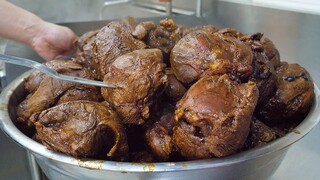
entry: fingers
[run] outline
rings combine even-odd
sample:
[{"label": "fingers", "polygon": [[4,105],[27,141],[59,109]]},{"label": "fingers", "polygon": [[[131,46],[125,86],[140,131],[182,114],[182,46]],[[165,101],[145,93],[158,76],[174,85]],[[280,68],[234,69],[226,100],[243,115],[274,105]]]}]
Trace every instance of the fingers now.
[{"label": "fingers", "polygon": [[77,37],[74,32],[70,29],[69,28],[46,22],[41,31],[36,38],[34,38],[33,44],[33,48],[40,56],[46,60],[59,59],[67,55],[72,55],[75,51],[74,41],[76,41]]}]

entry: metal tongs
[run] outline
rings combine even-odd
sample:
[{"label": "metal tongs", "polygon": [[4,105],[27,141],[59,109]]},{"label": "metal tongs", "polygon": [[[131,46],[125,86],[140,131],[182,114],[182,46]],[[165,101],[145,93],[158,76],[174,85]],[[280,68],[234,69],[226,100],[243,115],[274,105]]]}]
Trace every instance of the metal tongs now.
[{"label": "metal tongs", "polygon": [[71,76],[60,74],[54,70],[45,65],[32,60],[27,59],[8,55],[2,54],[0,54],[0,61],[2,61],[8,63],[24,66],[31,68],[36,69],[43,73],[44,73],[49,76],[56,79],[71,82],[78,83],[88,85],[104,87],[109,88],[116,88],[116,86],[114,85],[99,81],[91,80],[83,78]]}]

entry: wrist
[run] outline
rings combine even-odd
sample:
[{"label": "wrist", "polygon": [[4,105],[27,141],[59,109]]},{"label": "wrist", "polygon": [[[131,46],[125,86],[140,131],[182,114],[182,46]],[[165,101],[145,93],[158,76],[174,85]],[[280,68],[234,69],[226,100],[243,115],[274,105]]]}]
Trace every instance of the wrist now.
[{"label": "wrist", "polygon": [[46,22],[39,18],[40,17],[35,16],[28,20],[27,21],[23,28],[23,32],[25,33],[24,37],[26,37],[21,41],[31,47],[35,46],[34,45],[34,41],[39,37]]}]

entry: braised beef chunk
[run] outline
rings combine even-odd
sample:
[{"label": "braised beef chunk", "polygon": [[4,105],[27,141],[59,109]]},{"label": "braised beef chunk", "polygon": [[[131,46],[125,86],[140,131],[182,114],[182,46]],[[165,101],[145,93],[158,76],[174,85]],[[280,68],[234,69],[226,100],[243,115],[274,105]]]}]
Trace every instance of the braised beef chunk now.
[{"label": "braised beef chunk", "polygon": [[184,83],[189,84],[196,82],[200,78],[206,75],[229,74],[233,74],[243,79],[247,78],[252,72],[252,52],[250,46],[242,42],[236,38],[225,33],[223,29],[216,32],[210,32],[207,30],[199,30],[191,32],[182,38],[174,47],[171,52],[170,63],[171,61],[171,66],[178,80]]},{"label": "braised beef chunk", "polygon": [[[262,33],[247,34],[243,34],[237,30],[228,28],[219,30],[219,32],[225,36],[233,37],[239,40],[243,43],[247,45],[251,48],[252,56],[252,65],[251,63],[252,70],[251,74],[246,74],[239,77],[242,82],[252,81],[256,83],[259,90],[259,95],[258,104],[264,102],[272,96],[275,92],[275,80],[276,82],[275,73],[275,67],[276,59],[270,60],[269,57],[274,57],[275,51],[277,51],[273,45],[271,41],[261,40],[263,35]],[[268,53],[269,56],[266,55]]]},{"label": "braised beef chunk", "polygon": [[[69,71],[75,70],[75,72],[85,68],[80,65],[69,60],[52,60],[50,61],[45,63],[45,65],[59,73],[69,73]],[[25,89],[29,91],[28,92],[32,93],[37,89],[44,78],[47,77],[45,74],[39,71],[33,71],[26,79],[24,83]],[[92,73],[87,70],[85,71],[88,73],[90,73],[90,77],[92,78],[94,77]]]},{"label": "braised beef chunk", "polygon": [[180,124],[174,128],[173,142],[182,155],[189,159],[198,159],[227,156],[236,152],[242,147],[248,135],[253,111],[257,103],[258,96],[258,90],[255,83],[252,82],[241,84],[231,81],[227,75],[221,76],[210,76],[202,78],[191,87],[184,96],[177,104],[175,112],[175,119]]},{"label": "braised beef chunk", "polygon": [[119,21],[114,21],[116,22],[111,22],[106,26],[99,30],[97,34],[93,43],[94,50],[93,63],[94,69],[99,73],[101,80],[108,71],[108,66],[118,57],[138,49],[142,49],[146,47],[145,43],[139,40],[134,38],[131,33],[132,33],[132,27],[123,22]]},{"label": "braised beef chunk", "polygon": [[301,121],[308,112],[312,104],[312,100],[314,95],[314,87],[312,79],[309,74],[304,68],[297,64],[289,64],[285,62],[282,62],[280,67],[276,68],[276,78],[277,76],[276,87],[277,89],[275,95],[268,100],[264,105],[259,106],[256,112],[258,118],[263,122],[269,125],[279,124],[284,123],[287,121]]},{"label": "braised beef chunk", "polygon": [[252,66],[253,68],[253,72],[250,76],[248,80],[256,83],[259,90],[259,95],[258,104],[264,103],[266,101],[272,96],[273,96],[276,90],[276,76],[274,68],[272,66],[263,52],[254,52],[254,61]]},{"label": "braised beef chunk", "polygon": [[150,32],[152,30],[156,28],[156,24],[152,21],[143,21],[145,22],[141,22],[137,25],[132,33],[132,35],[138,39],[143,40]]},{"label": "braised beef chunk", "polygon": [[243,148],[243,150],[252,149],[250,148],[258,147],[262,146],[276,139],[277,138],[277,134],[274,130],[255,118],[252,119],[250,127],[250,132]]},{"label": "braised beef chunk", "polygon": [[200,31],[195,31],[190,33],[184,37],[179,41],[177,43],[174,47],[171,52],[170,61],[171,67],[177,79],[184,83],[191,83],[196,81],[200,77],[201,73],[206,70],[200,69],[207,64],[206,61],[212,61],[212,57],[210,51],[211,51],[209,43],[209,39],[204,31],[198,30]]},{"label": "braised beef chunk", "polygon": [[94,30],[96,31],[89,31],[85,33],[80,37],[79,37],[75,43],[75,46],[78,48],[76,49],[80,51],[77,52],[77,54],[82,52],[84,46],[90,42],[96,35],[98,32],[98,30]]},{"label": "braised beef chunk", "polygon": [[34,71],[25,79],[24,84],[25,89],[30,93],[33,93],[39,86],[41,82],[44,78],[46,76],[45,74],[40,72],[41,71]]},{"label": "braised beef chunk", "polygon": [[86,87],[76,86],[74,87],[69,89],[62,95],[60,97],[56,104],[57,105],[67,102],[79,100],[88,100],[96,102],[98,102],[102,100],[102,98],[99,90],[98,92],[97,89],[93,88],[91,89]]},{"label": "braised beef chunk", "polygon": [[160,95],[166,85],[167,79],[166,75],[164,74],[165,64],[162,63],[162,54],[160,50],[156,49],[147,49],[143,50],[137,50],[117,58],[110,66],[109,71],[104,77],[104,81],[116,85],[117,89],[103,88],[101,90],[103,96],[119,114],[125,124],[142,124],[147,121],[150,115],[150,109],[153,104],[156,97]]},{"label": "braised beef chunk", "polygon": [[90,79],[97,79],[116,85],[115,89],[88,86],[55,80],[36,70],[25,80],[26,97],[17,108],[18,117],[15,123],[25,134],[44,144],[50,149],[74,156],[121,161],[146,162],[181,161],[199,159],[224,157],[235,153],[264,145],[293,131],[309,112],[314,96],[313,82],[307,71],[299,65],[280,62],[280,54],[271,40],[263,37],[263,33],[244,34],[236,29],[228,28],[220,29],[212,25],[193,27],[178,25],[171,19],[165,19],[159,22],[148,21],[138,22],[132,16],[122,20],[114,21],[99,29],[85,33],[74,43],[77,48],[76,56],[70,61],[56,60],[48,62],[47,65],[60,73]]},{"label": "braised beef chunk", "polygon": [[164,115],[160,118],[160,120],[155,123],[149,128],[147,130],[145,136],[146,142],[150,150],[151,150],[158,160],[163,161],[165,161],[169,159],[171,154],[173,150],[173,141],[172,143],[173,128],[176,124],[173,117],[173,113],[169,113]]},{"label": "braised beef chunk", "polygon": [[[18,121],[25,123],[29,126],[33,126],[34,118],[31,116],[35,113],[40,113],[41,111],[53,106],[58,102],[61,97],[65,97],[69,90],[73,91],[75,88],[86,89],[85,91],[91,95],[85,95],[81,92],[81,96],[75,96],[70,99],[75,100],[87,99],[90,100],[99,100],[99,95],[96,87],[90,86],[58,80],[48,76],[43,76],[40,74],[36,75],[34,74],[26,80],[26,85],[31,89],[35,89],[33,93],[29,95],[25,100],[20,103],[17,109]],[[69,61],[64,61],[53,61],[49,62],[54,69],[58,72],[62,74],[85,78],[88,79],[93,79],[94,76],[92,72],[76,63]],[[32,77],[36,79],[37,80],[33,80]]]},{"label": "braised beef chunk", "polygon": [[66,103],[48,109],[41,112],[35,125],[37,132],[37,136],[44,145],[51,149],[78,157],[91,157],[106,159],[118,160],[122,161],[127,157],[128,149],[127,140],[124,128],[121,124],[117,114],[112,110],[97,102],[83,101],[74,101]]},{"label": "braised beef chunk", "polygon": [[264,102],[269,99],[272,95],[274,95],[276,88],[276,81],[275,68],[273,62],[271,62],[266,54],[266,50],[264,47],[263,43],[261,41],[263,34],[259,33],[254,33],[256,34],[247,35],[243,35],[239,37],[240,40],[250,45],[253,53],[253,61],[252,65],[253,69],[253,73],[249,76],[249,81],[252,81],[256,83],[259,90],[259,95],[258,104],[260,104]]},{"label": "braised beef chunk", "polygon": [[266,55],[274,68],[276,68],[280,66],[280,54],[271,40],[267,38],[263,38],[261,41],[264,48],[264,50],[266,54]]},{"label": "braised beef chunk", "polygon": [[166,68],[165,74],[167,75],[168,83],[168,84],[165,89],[165,93],[169,98],[171,101],[175,101],[180,100],[186,91],[187,90],[184,86],[175,76],[170,68],[168,68],[167,70]]},{"label": "braised beef chunk", "polygon": [[165,57],[170,54],[171,51],[174,46],[183,36],[183,31],[176,25],[172,19],[165,19],[159,22],[161,23],[151,30],[149,34],[146,38],[146,44],[150,46],[152,48],[157,48],[159,49],[164,53]]},{"label": "braised beef chunk", "polygon": [[[244,43],[238,38],[241,37],[241,33],[238,31],[234,29],[228,28],[224,28],[226,29],[221,29],[215,33],[213,34],[220,38],[225,42],[229,43],[230,52],[227,52],[231,55],[229,60],[232,65],[232,71],[231,71],[227,68],[225,72],[237,76],[242,80],[246,79],[248,77],[252,74],[253,70],[252,68],[253,56],[252,47],[246,43]],[[214,67],[211,71],[215,71]]]},{"label": "braised beef chunk", "polygon": [[120,21],[123,22],[128,28],[129,26],[130,31],[133,32],[135,28],[139,23],[134,17],[129,16],[125,18]]},{"label": "braised beef chunk", "polygon": [[161,20],[159,24],[157,24],[151,21],[147,21],[141,22],[136,26],[134,32],[133,30],[132,34],[136,39],[144,40],[146,44],[149,48],[157,48],[161,50],[163,54],[164,60],[164,62],[168,65],[166,66],[170,66],[170,53],[175,44],[184,36],[192,31],[196,29],[200,29],[204,28],[205,29],[209,29],[214,26],[203,26],[195,28],[190,28],[186,26],[180,25],[176,25],[174,21],[171,19],[167,19]]},{"label": "braised beef chunk", "polygon": [[183,32],[184,36],[189,33],[193,31],[200,30],[206,31],[206,32],[210,33],[214,33],[220,30],[218,29],[220,28],[215,27],[217,26],[209,25],[205,25],[201,26],[198,26],[194,28],[183,29],[185,30]]},{"label": "braised beef chunk", "polygon": [[91,68],[93,67],[92,63],[93,59],[93,48],[92,44],[95,40],[96,35],[98,32],[98,30],[94,31],[90,31],[84,34],[75,42],[75,46],[77,47],[77,56],[72,60],[74,61],[84,66],[84,67]]}]

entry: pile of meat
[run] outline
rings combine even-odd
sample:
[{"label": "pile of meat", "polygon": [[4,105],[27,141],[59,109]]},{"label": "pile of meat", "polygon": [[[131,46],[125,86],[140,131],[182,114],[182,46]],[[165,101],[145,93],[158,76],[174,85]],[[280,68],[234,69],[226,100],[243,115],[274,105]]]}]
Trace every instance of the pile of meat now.
[{"label": "pile of meat", "polygon": [[57,80],[35,71],[26,79],[24,84],[28,94],[26,98],[17,108],[17,122],[21,128],[36,140],[50,149],[78,157],[92,158],[119,161],[145,162],[176,161],[223,157],[263,145],[284,135],[298,125],[308,113],[313,101],[314,91],[313,82],[308,72],[297,64],[290,64],[280,60],[279,52],[268,38],[263,38],[261,33],[245,34],[230,28],[220,29],[211,25],[190,28],[182,25],[176,25],[172,19],[164,19],[158,24],[150,21],[138,22],[132,18],[111,22],[99,30],[86,33],[76,41],[77,55],[71,60],[53,60],[45,64],[60,73],[90,79],[100,80],[115,85],[116,89],[94,87]]}]

